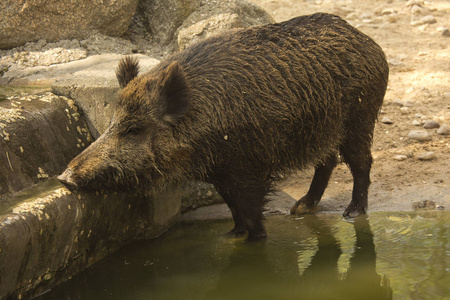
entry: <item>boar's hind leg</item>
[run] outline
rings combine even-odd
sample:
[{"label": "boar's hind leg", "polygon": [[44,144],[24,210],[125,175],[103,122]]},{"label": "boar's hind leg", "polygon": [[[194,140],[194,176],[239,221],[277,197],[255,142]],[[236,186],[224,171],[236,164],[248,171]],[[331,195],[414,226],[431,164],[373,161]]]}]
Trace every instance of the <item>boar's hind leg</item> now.
[{"label": "boar's hind leg", "polygon": [[358,215],[367,213],[368,201],[368,190],[370,183],[370,171],[372,163],[372,157],[370,149],[372,133],[365,135],[360,133],[360,134],[351,135],[352,137],[344,143],[341,149],[341,152],[345,161],[348,165],[352,173],[354,182],[353,185],[352,199],[349,205],[343,214],[344,217],[355,217]]},{"label": "boar's hind leg", "polygon": [[314,176],[311,184],[307,194],[297,201],[294,205],[290,210],[291,214],[298,214],[296,215],[315,213],[316,211],[317,205],[321,199],[326,188],[333,170],[336,165],[337,161],[336,155],[330,155],[324,163],[316,167]]}]

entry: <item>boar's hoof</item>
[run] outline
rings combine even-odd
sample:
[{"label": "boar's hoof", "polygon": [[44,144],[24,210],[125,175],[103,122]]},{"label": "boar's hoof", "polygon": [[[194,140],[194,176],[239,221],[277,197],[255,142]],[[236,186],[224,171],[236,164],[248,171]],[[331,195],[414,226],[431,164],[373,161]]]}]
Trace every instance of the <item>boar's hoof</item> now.
[{"label": "boar's hoof", "polygon": [[366,213],[366,209],[362,208],[359,209],[354,207],[351,205],[344,211],[343,216],[345,218],[354,218],[358,216]]},{"label": "boar's hoof", "polygon": [[234,228],[228,232],[228,235],[241,235],[246,233],[246,229],[240,228],[236,228],[236,227]]},{"label": "boar's hoof", "polygon": [[263,240],[267,238],[267,236],[266,232],[262,232],[258,234],[249,234],[247,238],[248,241],[256,241]]},{"label": "boar's hoof", "polygon": [[67,189],[72,190],[77,189],[78,187],[78,186],[73,180],[71,177],[72,171],[71,169],[67,169],[66,171],[57,177],[58,179]]},{"label": "boar's hoof", "polygon": [[315,214],[317,210],[317,206],[309,203],[310,201],[306,200],[307,196],[305,196],[299,200],[294,204],[290,210],[290,213],[296,215],[311,214]]}]

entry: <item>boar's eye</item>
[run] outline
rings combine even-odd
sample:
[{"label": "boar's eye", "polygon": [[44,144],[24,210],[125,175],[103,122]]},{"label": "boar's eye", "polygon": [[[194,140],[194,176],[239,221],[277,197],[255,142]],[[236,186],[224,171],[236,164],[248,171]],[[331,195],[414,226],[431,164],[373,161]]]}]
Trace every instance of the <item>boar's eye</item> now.
[{"label": "boar's eye", "polygon": [[142,128],[134,125],[129,127],[128,128],[125,133],[125,135],[135,135],[139,134],[142,130]]}]

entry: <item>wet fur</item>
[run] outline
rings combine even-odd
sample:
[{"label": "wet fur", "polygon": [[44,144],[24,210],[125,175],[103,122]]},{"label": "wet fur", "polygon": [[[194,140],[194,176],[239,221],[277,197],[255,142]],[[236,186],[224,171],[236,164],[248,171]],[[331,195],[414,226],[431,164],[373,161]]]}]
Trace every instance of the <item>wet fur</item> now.
[{"label": "wet fur", "polygon": [[[132,187],[137,181],[155,185],[169,181],[202,180],[213,183],[231,209],[235,223],[234,234],[249,231],[251,239],[266,236],[261,220],[265,197],[279,177],[310,165],[316,166],[316,172],[309,192],[293,208],[292,213],[314,212],[336,163],[336,156],[339,152],[351,168],[355,181],[352,201],[344,214],[351,216],[366,212],[367,206],[367,190],[370,183],[369,175],[372,159],[370,151],[374,126],[386,89],[388,77],[388,67],[384,53],[374,41],[335,15],[315,14],[276,24],[248,28],[212,37],[169,57],[148,73],[131,78],[138,70],[137,63],[127,58],[120,63],[117,74],[120,85],[127,85],[120,93],[119,108],[115,118],[118,124],[139,120],[146,124],[148,133],[144,139],[135,142],[151,144],[151,155],[131,149],[112,155],[120,158],[115,165],[121,165],[126,160],[133,161],[116,168],[123,174],[133,174],[127,184],[128,177],[121,175],[125,187]],[[98,176],[90,177],[91,184],[115,186],[113,175],[107,175],[105,180]],[[81,162],[73,162],[74,169]]]}]

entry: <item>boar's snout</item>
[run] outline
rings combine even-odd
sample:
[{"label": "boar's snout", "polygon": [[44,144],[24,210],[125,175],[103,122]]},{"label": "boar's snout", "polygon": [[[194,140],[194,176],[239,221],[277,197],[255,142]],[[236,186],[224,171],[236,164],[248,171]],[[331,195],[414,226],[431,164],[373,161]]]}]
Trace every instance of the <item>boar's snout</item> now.
[{"label": "boar's snout", "polygon": [[73,190],[78,188],[78,187],[77,183],[73,180],[73,171],[71,168],[67,168],[62,174],[57,177],[60,182],[67,188],[70,190]]}]

